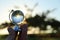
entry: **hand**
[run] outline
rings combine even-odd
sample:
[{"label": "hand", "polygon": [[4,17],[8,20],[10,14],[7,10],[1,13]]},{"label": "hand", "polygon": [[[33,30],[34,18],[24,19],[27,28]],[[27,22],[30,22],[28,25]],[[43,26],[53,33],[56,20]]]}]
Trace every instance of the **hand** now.
[{"label": "hand", "polygon": [[6,40],[16,40],[17,34],[18,32],[13,30],[10,25],[9,27],[8,25],[8,29],[9,35]]},{"label": "hand", "polygon": [[27,40],[27,29],[28,25],[26,24],[22,24],[21,26],[21,30],[23,31],[19,32],[18,39],[19,40]]}]

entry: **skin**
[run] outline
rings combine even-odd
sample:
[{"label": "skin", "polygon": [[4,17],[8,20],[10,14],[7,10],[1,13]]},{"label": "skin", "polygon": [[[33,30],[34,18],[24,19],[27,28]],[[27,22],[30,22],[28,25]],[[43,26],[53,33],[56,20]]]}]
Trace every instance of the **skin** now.
[{"label": "skin", "polygon": [[18,31],[14,31],[11,27],[10,24],[7,29],[8,29],[9,35],[6,39],[7,40],[16,40],[16,38],[19,40],[27,40],[27,26],[28,26],[26,21],[23,21],[25,22],[21,24],[18,26],[22,26],[20,27],[22,31],[20,32],[19,33],[17,37],[17,35]]}]

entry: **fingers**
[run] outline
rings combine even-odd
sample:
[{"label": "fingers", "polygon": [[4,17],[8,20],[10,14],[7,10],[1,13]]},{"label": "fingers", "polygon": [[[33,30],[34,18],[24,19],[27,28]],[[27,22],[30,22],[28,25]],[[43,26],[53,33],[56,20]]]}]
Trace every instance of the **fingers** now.
[{"label": "fingers", "polygon": [[19,32],[13,30],[11,27],[8,27],[7,29],[10,35],[15,35]]}]

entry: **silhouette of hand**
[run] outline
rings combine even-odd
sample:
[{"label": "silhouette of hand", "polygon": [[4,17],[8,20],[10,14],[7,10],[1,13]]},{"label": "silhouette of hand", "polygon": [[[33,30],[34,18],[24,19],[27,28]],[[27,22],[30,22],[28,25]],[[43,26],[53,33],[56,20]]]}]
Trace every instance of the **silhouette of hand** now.
[{"label": "silhouette of hand", "polygon": [[13,30],[10,25],[8,28],[9,35],[6,40],[16,40],[17,34],[18,32]]}]

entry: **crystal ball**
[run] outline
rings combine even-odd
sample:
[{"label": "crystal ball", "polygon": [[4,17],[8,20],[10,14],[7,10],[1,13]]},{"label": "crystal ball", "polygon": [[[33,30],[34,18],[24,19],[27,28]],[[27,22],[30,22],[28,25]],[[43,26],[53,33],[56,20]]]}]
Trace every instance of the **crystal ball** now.
[{"label": "crystal ball", "polygon": [[17,10],[13,12],[11,16],[12,22],[15,23],[19,23],[23,21],[24,17],[24,15],[22,11],[18,10]]}]

